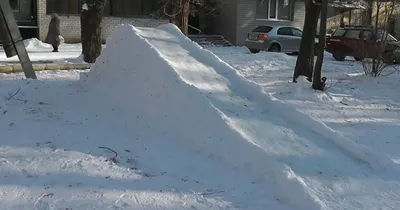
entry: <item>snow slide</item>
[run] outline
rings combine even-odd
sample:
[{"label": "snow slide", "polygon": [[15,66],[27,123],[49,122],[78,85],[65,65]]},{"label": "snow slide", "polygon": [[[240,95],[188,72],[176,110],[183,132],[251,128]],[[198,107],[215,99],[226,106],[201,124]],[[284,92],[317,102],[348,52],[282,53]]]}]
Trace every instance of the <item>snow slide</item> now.
[{"label": "snow slide", "polygon": [[[243,137],[244,133],[237,132],[228,116],[207,99],[213,95],[221,95],[221,104],[229,103],[233,110],[238,106],[252,106],[247,101],[224,95],[227,81],[217,74],[212,72],[206,72],[220,81],[212,85],[202,71],[197,72],[201,64],[187,60],[176,60],[176,65],[182,65],[187,71],[186,77],[192,76],[198,79],[204,78],[200,83],[190,84],[179,73],[173,64],[165,60],[159,52],[140,33],[139,29],[129,25],[123,25],[118,27],[114,35],[107,40],[107,45],[96,63],[88,74],[83,76],[83,85],[89,94],[90,100],[95,100],[100,95],[103,101],[108,101],[108,105],[123,114],[123,119],[130,118],[135,125],[134,129],[140,131],[147,131],[152,133],[152,138],[162,138],[166,141],[173,139],[190,150],[196,153],[222,163],[235,170],[243,171],[251,175],[257,184],[262,184],[263,188],[271,192],[271,198],[262,198],[265,200],[277,198],[284,203],[288,202],[298,209],[320,209],[321,205],[317,198],[308,193],[304,183],[290,168],[276,162],[266,153],[253,142],[249,142]],[[170,51],[176,54],[180,56],[178,51]],[[192,58],[184,55],[183,59]],[[168,43],[168,39],[162,41]],[[172,43],[178,44],[172,39]],[[110,92],[113,94],[103,94]]]},{"label": "snow slide", "polygon": [[[381,174],[371,169],[381,169],[391,165],[384,159],[357,147],[352,147],[337,141],[339,137],[322,125],[314,122],[295,111],[261,93],[259,87],[238,76],[235,70],[208,51],[203,49],[182,35],[176,27],[171,25],[164,25],[155,29],[147,28],[137,28],[127,25],[120,25],[111,38],[107,40],[107,45],[101,56],[86,77],[83,84],[95,101],[94,95],[105,97],[108,105],[121,112],[121,117],[135,125],[132,129],[151,131],[153,140],[162,138],[172,144],[177,143],[201,156],[206,156],[213,161],[223,163],[230,168],[250,174],[258,184],[269,189],[271,195],[267,199],[277,198],[280,202],[289,204],[295,209],[376,209],[384,206],[389,208],[400,204],[398,200],[399,181],[385,173]],[[392,193],[388,194],[388,188]],[[113,94],[103,94],[109,92]]]}]

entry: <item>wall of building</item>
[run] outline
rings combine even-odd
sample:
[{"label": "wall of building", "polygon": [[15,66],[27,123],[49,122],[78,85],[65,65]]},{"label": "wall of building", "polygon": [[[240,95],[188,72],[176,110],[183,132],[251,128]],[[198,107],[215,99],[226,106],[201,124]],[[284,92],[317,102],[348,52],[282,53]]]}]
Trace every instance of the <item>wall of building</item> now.
[{"label": "wall of building", "polygon": [[236,25],[237,19],[237,1],[239,0],[231,0],[227,1],[225,0],[221,0],[218,2],[222,5],[220,5],[221,9],[218,10],[218,13],[214,18],[210,19],[209,24],[212,28],[212,32],[218,34],[222,35],[230,42],[234,44],[235,44],[236,40],[236,33],[237,23]]},{"label": "wall of building", "polygon": [[261,25],[268,25],[272,26],[279,25],[285,25],[294,26],[302,29],[304,24],[305,12],[305,5],[303,0],[296,0],[295,3],[294,17],[294,21],[273,20],[269,19],[256,19],[256,10],[257,0],[238,0],[237,7],[237,20],[236,41],[233,43],[240,46],[244,44],[248,32]]},{"label": "wall of building", "polygon": [[[102,39],[104,40],[113,33],[117,25],[122,24],[130,24],[135,26],[144,27],[154,27],[165,23],[169,23],[167,19],[157,19],[135,18],[130,18],[108,17],[104,17],[101,24],[102,30]],[[76,15],[71,15],[69,16],[60,16],[60,31],[66,42],[80,42],[80,16]],[[39,36],[40,40],[44,40],[47,34],[48,30],[48,26],[50,22],[50,15],[46,15],[46,0],[38,0],[38,16]]]}]

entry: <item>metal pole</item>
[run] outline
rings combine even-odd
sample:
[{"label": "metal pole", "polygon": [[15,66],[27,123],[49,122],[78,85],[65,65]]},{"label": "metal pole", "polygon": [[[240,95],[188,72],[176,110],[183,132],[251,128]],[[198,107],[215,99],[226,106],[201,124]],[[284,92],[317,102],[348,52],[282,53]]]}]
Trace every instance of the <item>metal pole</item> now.
[{"label": "metal pole", "polygon": [[[20,63],[24,71],[26,78],[37,79],[36,75],[34,71],[33,67],[27,52],[17,24],[13,13],[8,0],[0,0],[0,22],[2,22],[0,26],[4,26],[0,29],[7,29],[4,31],[0,31],[0,33],[6,33],[0,37],[3,38],[3,42],[9,38],[19,58]],[[8,54],[11,55],[13,54]]]}]

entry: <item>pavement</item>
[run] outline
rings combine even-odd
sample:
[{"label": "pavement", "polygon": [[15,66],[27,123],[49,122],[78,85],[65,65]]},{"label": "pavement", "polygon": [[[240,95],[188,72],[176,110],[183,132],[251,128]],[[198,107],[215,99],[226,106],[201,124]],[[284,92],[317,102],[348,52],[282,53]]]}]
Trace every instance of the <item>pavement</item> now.
[{"label": "pavement", "polygon": [[[33,68],[35,71],[54,70],[81,70],[90,69],[90,64],[67,64],[47,63],[33,63]],[[22,68],[21,64],[17,63],[4,64],[4,63],[0,65],[0,73],[10,73],[23,72],[23,68]]]}]

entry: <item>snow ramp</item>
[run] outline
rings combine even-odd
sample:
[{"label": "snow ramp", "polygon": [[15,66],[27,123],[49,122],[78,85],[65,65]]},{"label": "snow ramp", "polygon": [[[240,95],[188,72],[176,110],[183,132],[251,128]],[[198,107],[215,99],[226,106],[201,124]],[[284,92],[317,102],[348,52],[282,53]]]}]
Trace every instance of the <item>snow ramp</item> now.
[{"label": "snow ramp", "polygon": [[[138,28],[128,25],[119,26],[113,36],[107,40],[107,45],[99,59],[88,74],[84,85],[105,98],[111,106],[116,107],[138,124],[138,130],[146,129],[151,131],[156,139],[167,135],[197,154],[201,154],[238,170],[245,171],[273,192],[279,201],[292,205],[294,209],[370,209],[376,207],[398,205],[397,193],[386,195],[385,190],[398,186],[396,182],[390,182],[376,174],[369,168],[379,169],[389,165],[383,158],[377,157],[358,148],[338,144],[337,139],[328,137],[332,132],[309,119],[299,119],[303,116],[261,93],[260,88],[237,75],[236,71],[209,51],[205,50],[185,37],[175,26],[168,24],[155,28]],[[352,189],[360,189],[356,196],[344,199],[350,193],[354,193]],[[365,173],[375,178],[373,182],[365,182]],[[322,128],[322,133],[315,131]],[[114,94],[103,94],[111,91]]]}]

